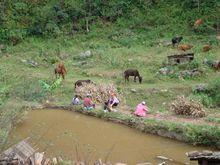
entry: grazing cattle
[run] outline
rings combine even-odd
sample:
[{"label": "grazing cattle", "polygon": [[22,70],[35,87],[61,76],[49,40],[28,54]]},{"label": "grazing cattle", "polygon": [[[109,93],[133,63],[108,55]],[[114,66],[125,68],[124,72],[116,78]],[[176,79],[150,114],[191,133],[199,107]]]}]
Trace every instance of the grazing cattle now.
[{"label": "grazing cattle", "polygon": [[88,79],[86,80],[79,80],[75,82],[75,88],[78,87],[82,86],[84,82],[85,83],[87,84],[94,83],[90,80]]},{"label": "grazing cattle", "polygon": [[194,46],[187,44],[181,44],[183,45],[179,45],[178,48],[180,50],[185,51],[190,49]]},{"label": "grazing cattle", "polygon": [[203,20],[201,19],[197,19],[199,20],[196,20],[194,24],[194,28],[198,28],[198,26],[200,26],[203,22]]},{"label": "grazing cattle", "polygon": [[129,76],[134,76],[134,82],[136,82],[136,77],[140,78],[139,79],[139,83],[143,82],[142,81],[142,78],[139,73],[138,70],[134,69],[129,69],[125,71],[124,72],[125,83],[127,81],[129,81]]},{"label": "grazing cattle", "polygon": [[205,52],[206,52],[212,49],[212,46],[208,44],[206,45],[204,45],[202,51]]},{"label": "grazing cattle", "polygon": [[58,74],[60,76],[61,75],[64,80],[65,78],[66,73],[67,75],[67,71],[64,65],[64,64],[59,63],[55,69],[54,70],[56,77],[56,79]]},{"label": "grazing cattle", "polygon": [[179,44],[183,38],[181,35],[180,37],[176,37],[172,38],[172,45],[175,46],[175,44]]},{"label": "grazing cattle", "polygon": [[220,61],[218,61],[218,62],[213,64],[212,67],[216,70],[220,70]]}]

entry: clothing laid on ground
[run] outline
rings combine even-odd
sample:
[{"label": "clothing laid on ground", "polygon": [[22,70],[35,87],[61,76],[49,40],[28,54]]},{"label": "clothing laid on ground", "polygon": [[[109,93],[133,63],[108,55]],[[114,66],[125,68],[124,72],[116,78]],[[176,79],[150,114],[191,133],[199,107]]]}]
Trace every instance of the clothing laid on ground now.
[{"label": "clothing laid on ground", "polygon": [[146,115],[146,113],[148,110],[147,106],[142,104],[141,102],[140,104],[138,104],[134,113],[134,114],[138,116],[145,117]]}]

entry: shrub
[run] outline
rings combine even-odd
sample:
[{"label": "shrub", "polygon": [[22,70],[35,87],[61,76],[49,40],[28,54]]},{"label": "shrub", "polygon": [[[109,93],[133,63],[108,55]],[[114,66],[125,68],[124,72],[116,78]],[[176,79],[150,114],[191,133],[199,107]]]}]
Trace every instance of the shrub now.
[{"label": "shrub", "polygon": [[170,108],[170,110],[174,112],[179,115],[184,115],[194,117],[203,117],[205,116],[205,112],[202,105],[200,103],[193,100],[189,100],[183,96],[179,96],[175,101],[171,103]]},{"label": "shrub", "polygon": [[215,79],[209,83],[209,84],[207,88],[206,92],[208,95],[208,96],[212,98],[213,102],[216,106],[220,106],[220,79],[218,78]]},{"label": "shrub", "polygon": [[192,95],[191,94],[189,98],[192,99],[194,99],[201,103],[206,107],[213,107],[213,102],[212,98],[207,95],[208,94],[200,93],[196,93]]}]

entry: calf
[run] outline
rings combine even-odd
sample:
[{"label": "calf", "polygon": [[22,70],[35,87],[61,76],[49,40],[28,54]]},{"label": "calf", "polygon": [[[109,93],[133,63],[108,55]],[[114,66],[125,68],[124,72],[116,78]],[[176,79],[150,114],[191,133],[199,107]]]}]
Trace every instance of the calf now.
[{"label": "calf", "polygon": [[90,80],[88,79],[86,80],[79,80],[75,82],[75,88],[78,87],[82,86],[84,82],[85,83],[87,84],[94,83]]}]

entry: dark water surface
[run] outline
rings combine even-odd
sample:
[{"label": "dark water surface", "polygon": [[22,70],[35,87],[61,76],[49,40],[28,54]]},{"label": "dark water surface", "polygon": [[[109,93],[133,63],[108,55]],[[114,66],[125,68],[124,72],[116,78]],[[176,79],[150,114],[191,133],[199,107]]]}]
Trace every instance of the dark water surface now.
[{"label": "dark water surface", "polygon": [[105,121],[92,117],[73,112],[61,110],[35,110],[30,112],[21,123],[19,123],[11,135],[12,141],[16,140],[20,140],[27,137],[31,137],[33,143],[39,147],[39,151],[45,151],[48,157],[62,156],[65,158],[73,160],[77,158],[81,159],[94,160],[100,158],[109,160],[112,162],[122,162],[132,164],[143,162],[150,162],[154,164],[162,161],[156,159],[156,155],[162,155],[173,159],[177,162],[171,164],[183,164],[187,162],[191,164],[196,164],[189,161],[185,154],[187,151],[198,150],[200,151],[208,148],[197,147],[173,140],[139,132],[139,131],[129,128],[125,126]]}]

